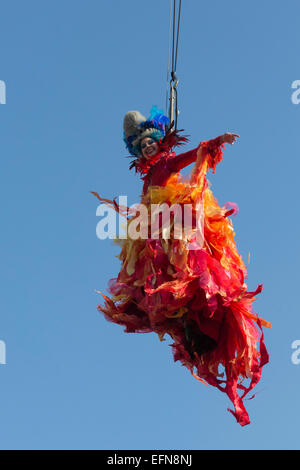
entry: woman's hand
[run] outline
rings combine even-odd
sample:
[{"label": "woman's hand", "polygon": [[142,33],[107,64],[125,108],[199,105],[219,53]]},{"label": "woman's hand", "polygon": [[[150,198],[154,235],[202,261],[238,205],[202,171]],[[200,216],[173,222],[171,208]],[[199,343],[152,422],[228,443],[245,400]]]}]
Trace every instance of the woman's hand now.
[{"label": "woman's hand", "polygon": [[228,143],[232,145],[233,145],[236,140],[236,139],[240,137],[238,134],[231,133],[227,132],[229,133],[224,133],[221,137],[222,142],[224,143]]}]

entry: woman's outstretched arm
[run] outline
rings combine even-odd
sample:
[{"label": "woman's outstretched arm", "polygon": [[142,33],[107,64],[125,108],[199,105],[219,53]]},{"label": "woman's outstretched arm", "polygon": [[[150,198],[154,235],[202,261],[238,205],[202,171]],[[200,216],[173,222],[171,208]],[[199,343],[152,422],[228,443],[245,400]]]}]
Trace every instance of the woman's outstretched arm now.
[{"label": "woman's outstretched arm", "polygon": [[222,148],[224,148],[226,143],[233,145],[236,140],[239,136],[238,134],[230,133],[225,133],[216,138],[208,141],[204,141],[200,143],[197,154],[197,158],[193,173],[197,171],[202,164],[206,158],[208,164],[208,168],[211,168],[215,172],[216,165],[222,160],[223,156],[223,152]]},{"label": "woman's outstretched arm", "polygon": [[205,155],[205,151],[201,151],[201,147],[206,148],[207,151],[217,148],[226,143],[233,144],[239,136],[238,134],[229,133],[225,133],[218,137],[209,141],[203,142],[196,148],[187,152],[177,155],[169,160],[168,164],[170,172],[177,172],[197,160],[196,166],[198,167],[201,163],[201,159]]}]

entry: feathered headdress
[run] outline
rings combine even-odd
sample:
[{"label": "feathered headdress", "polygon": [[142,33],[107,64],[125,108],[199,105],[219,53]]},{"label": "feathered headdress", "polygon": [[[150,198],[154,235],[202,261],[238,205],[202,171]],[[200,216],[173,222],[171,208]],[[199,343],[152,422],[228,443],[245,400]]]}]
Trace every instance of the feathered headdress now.
[{"label": "feathered headdress", "polygon": [[139,157],[141,156],[140,145],[141,141],[146,137],[151,137],[158,141],[162,139],[165,136],[169,122],[168,117],[163,114],[164,113],[155,106],[151,109],[149,118],[147,119],[138,111],[128,111],[124,118],[124,140],[127,148],[132,156]]},{"label": "feathered headdress", "polygon": [[141,141],[146,137],[150,137],[160,144],[160,151],[168,151],[173,147],[184,143],[188,141],[187,137],[180,136],[176,130],[172,130],[172,124],[170,127],[170,121],[164,113],[155,106],[153,106],[150,112],[149,118],[147,119],[138,111],[128,111],[124,118],[124,141],[128,150],[133,157],[136,157],[130,165],[130,169],[134,168],[139,171],[143,159],[140,147]]}]

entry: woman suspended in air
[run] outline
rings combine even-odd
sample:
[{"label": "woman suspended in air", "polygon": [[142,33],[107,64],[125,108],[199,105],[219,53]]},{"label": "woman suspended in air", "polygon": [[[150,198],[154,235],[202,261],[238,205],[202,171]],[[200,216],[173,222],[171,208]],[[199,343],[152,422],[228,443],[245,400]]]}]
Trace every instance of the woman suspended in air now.
[{"label": "woman suspended in air", "polygon": [[[268,362],[268,354],[264,342],[262,326],[272,327],[269,323],[258,317],[251,307],[255,297],[263,289],[260,284],[254,292],[247,291],[245,266],[235,244],[232,222],[229,216],[236,212],[236,206],[230,202],[220,207],[209,186],[206,175],[209,169],[214,170],[222,159],[224,144],[233,144],[239,136],[232,133],[226,133],[212,140],[201,142],[197,148],[177,155],[173,152],[173,148],[188,141],[177,130],[167,130],[170,120],[154,107],[148,120],[137,111],[129,111],[124,117],[124,139],[128,150],[133,158],[130,168],[134,168],[144,182],[140,204],[147,208],[148,214],[140,237],[131,236],[141,223],[141,210],[128,212],[127,237],[117,240],[121,247],[121,269],[116,279],[110,281],[109,290],[111,297],[103,296],[106,302],[97,308],[104,313],[106,319],[125,327],[125,331],[138,333],[155,332],[162,341],[167,334],[171,337],[174,360],[179,361],[200,381],[216,387],[227,394],[234,408],[231,412],[242,426],[250,423],[243,399],[260,380],[262,367]],[[181,176],[179,171],[193,162],[194,167],[188,179]],[[101,202],[111,205],[124,214],[125,209],[118,207],[115,201],[105,200],[95,193]],[[177,208],[172,217],[165,217],[173,207]]]}]

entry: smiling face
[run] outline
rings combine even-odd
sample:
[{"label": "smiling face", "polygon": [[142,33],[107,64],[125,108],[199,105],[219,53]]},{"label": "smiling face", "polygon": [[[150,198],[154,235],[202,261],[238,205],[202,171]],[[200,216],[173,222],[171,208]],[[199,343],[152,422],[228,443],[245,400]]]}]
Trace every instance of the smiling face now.
[{"label": "smiling face", "polygon": [[147,159],[148,158],[155,156],[159,151],[159,146],[158,144],[153,138],[149,137],[145,137],[141,142],[141,150],[143,157]]}]

